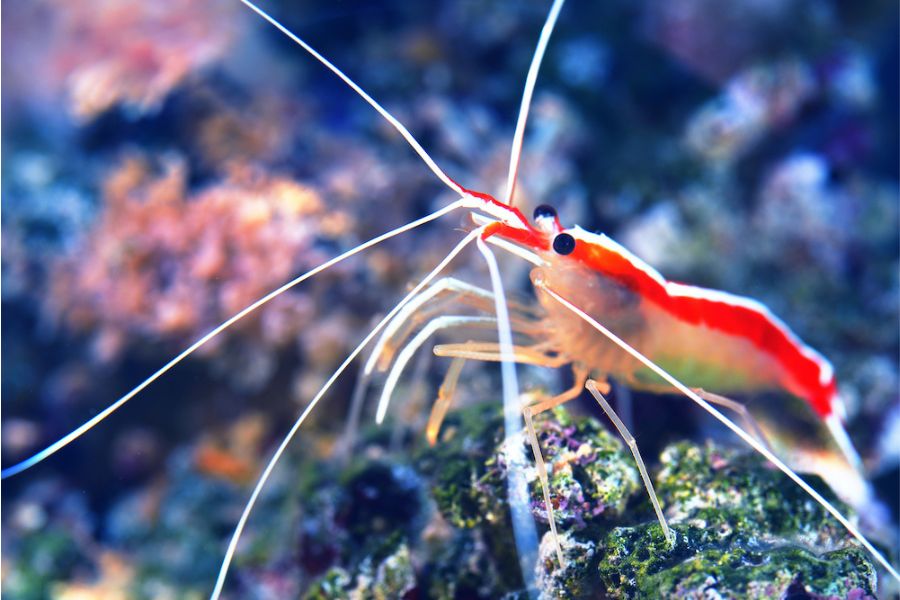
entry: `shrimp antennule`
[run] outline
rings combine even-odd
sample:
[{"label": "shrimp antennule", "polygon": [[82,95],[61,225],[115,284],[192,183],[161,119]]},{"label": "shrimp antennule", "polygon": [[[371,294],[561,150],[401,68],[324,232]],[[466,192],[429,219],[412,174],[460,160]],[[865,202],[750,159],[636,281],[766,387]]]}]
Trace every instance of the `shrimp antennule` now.
[{"label": "shrimp antennule", "polygon": [[509,205],[513,205],[516,182],[521,156],[525,128],[527,123],[532,98],[542,60],[560,12],[565,0],[555,0],[549,12],[539,38],[527,75],[512,145],[505,202]]}]

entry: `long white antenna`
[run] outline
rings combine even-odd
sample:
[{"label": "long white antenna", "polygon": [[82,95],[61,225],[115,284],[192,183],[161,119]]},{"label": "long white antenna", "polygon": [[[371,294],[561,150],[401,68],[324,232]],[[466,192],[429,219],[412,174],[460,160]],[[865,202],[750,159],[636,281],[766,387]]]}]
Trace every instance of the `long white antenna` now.
[{"label": "long white antenna", "polygon": [[249,0],[240,0],[246,5],[300,46],[335,74],[377,111],[398,131],[437,177],[452,190],[461,195],[465,195],[465,190],[446,175],[403,124],[337,67],[278,21]]},{"label": "long white antenna", "polygon": [[494,254],[482,239],[478,237],[477,246],[488,265],[494,298],[501,358],[501,367],[505,437],[504,447],[507,464],[507,484],[511,518],[520,568],[526,588],[531,596],[535,588],[535,566],[537,558],[538,542],[537,532],[530,508],[530,498],[523,468],[527,465],[521,436],[524,428],[508,308],[498,266]]},{"label": "long white antenna", "polygon": [[755,450],[762,455],[798,485],[845,527],[848,532],[896,579],[900,582],[900,574],[887,560],[844,515],[767,448],[686,386],[609,330],[578,307],[552,290],[542,281],[536,281],[535,285],[540,288],[562,305],[581,318],[590,325],[701,407],[730,429]]},{"label": "long white antenna", "polygon": [[220,595],[239,540],[251,512],[262,490],[280,458],[308,416],[334,383],[366,346],[397,313],[427,285],[470,243],[482,233],[483,227],[471,232],[449,252],[441,262],[380,321],[348,356],[326,382],[302,412],[277,449],[258,480],[240,518],[230,541],[220,569],[214,589],[211,595],[211,600],[217,600]]},{"label": "long white antenna", "polygon": [[39,452],[15,465],[2,470],[2,479],[15,475],[41,462],[83,435],[110,415],[175,366],[222,332],[260,307],[295,286],[340,262],[379,243],[438,218],[462,206],[463,200],[458,200],[424,217],[423,217],[367,241],[297,277],[248,306],[200,338],[133,389],[76,429]]},{"label": "long white antenna", "polygon": [[519,167],[525,129],[530,109],[531,102],[538,74],[546,48],[548,44],[556,22],[565,0],[554,0],[540,35],[527,76],[512,146],[507,185],[506,202],[509,206],[513,204],[517,175]]}]

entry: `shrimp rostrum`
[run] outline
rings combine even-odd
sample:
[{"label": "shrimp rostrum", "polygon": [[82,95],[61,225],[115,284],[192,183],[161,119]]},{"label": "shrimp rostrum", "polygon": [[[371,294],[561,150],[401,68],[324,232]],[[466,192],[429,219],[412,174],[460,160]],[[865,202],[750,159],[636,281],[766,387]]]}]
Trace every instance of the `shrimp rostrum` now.
[{"label": "shrimp rostrum", "polygon": [[[450,409],[463,365],[469,360],[501,363],[504,422],[508,439],[525,431],[542,487],[549,527],[559,565],[565,563],[550,505],[547,472],[533,422],[534,416],[576,398],[586,390],[608,417],[633,455],[664,535],[671,543],[674,537],[634,437],[606,399],[608,377],[648,392],[679,392],[723,424],[821,505],[899,582],[900,575],[852,522],[772,451],[763,431],[743,405],[727,396],[774,388],[804,399],[829,431],[837,447],[852,466],[861,462],[842,424],[842,408],[832,365],[759,302],[727,293],[671,281],[609,237],[576,227],[564,227],[553,206],[539,205],[529,220],[513,203],[524,131],[540,64],[563,3],[556,0],[551,8],[529,69],[513,142],[505,197],[501,200],[456,184],[434,161],[404,125],[332,63],[249,0],[241,1],[303,48],[368,102],[411,146],[437,178],[458,196],[456,200],[439,210],[368,241],[303,274],[245,308],[201,338],[99,414],[32,457],[3,470],[3,479],[29,469],[80,437],[214,337],[270,300],[334,265],[377,244],[453,212],[470,211],[473,228],[361,341],[308,403],[263,470],[231,537],[212,596],[218,598],[243,530],[259,496],[281,456],[321,399],[371,342],[375,345],[363,372],[363,383],[376,371],[389,371],[375,416],[379,423],[385,418],[393,391],[410,358],[439,332],[489,331],[497,337],[487,341],[440,344],[433,347],[435,355],[452,358],[424,433],[430,443],[436,443],[443,419]],[[519,469],[510,469],[508,485],[513,531],[526,584],[532,576],[537,533],[527,504],[525,479]],[[572,368],[575,385],[558,395],[541,397],[524,405],[518,390],[516,364]],[[531,264],[530,276],[536,303],[507,302],[492,246]],[[461,252],[475,244],[490,273],[491,288],[483,288],[442,273]],[[477,314],[446,314],[446,309],[458,300]],[[351,422],[359,415],[362,392],[354,400]],[[524,444],[509,444],[510,452],[523,452]],[[510,455],[511,465],[525,457]]]}]

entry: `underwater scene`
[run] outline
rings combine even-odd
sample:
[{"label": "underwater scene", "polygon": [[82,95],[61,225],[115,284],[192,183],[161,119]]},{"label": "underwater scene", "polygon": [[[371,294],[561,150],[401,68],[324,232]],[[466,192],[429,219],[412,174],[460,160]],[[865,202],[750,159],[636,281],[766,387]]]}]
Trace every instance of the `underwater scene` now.
[{"label": "underwater scene", "polygon": [[2,505],[2,596],[11,599],[430,599],[639,598],[847,600],[900,598],[900,14],[897,2],[786,0],[439,1],[199,0],[3,0],[2,41]]}]

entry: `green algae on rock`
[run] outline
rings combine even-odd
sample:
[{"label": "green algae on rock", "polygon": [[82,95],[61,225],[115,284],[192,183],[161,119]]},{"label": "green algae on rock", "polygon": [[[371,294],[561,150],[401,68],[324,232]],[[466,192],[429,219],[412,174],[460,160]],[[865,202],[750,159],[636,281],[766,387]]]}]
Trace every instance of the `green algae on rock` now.
[{"label": "green algae on rock", "polygon": [[[609,519],[621,516],[630,497],[640,488],[639,477],[632,458],[618,439],[604,429],[596,419],[571,416],[563,407],[535,416],[534,423],[548,471],[551,502],[557,524],[563,528],[583,529],[592,521],[599,518]],[[453,526],[466,528],[506,521],[506,496],[502,417],[492,406],[480,406],[448,416],[439,444],[421,453],[420,464],[424,472],[433,479],[432,489],[440,511]],[[537,519],[548,522],[536,469],[528,469],[532,511]]]},{"label": "green algae on rock", "polygon": [[557,564],[556,548],[551,535],[546,533],[541,542],[537,575],[537,585],[542,597],[566,599],[587,598],[595,597],[601,588],[598,571],[598,563],[601,557],[602,550],[594,540],[579,538],[569,532],[560,532],[559,541],[566,564],[561,567]]},{"label": "green algae on rock", "polygon": [[[556,523],[562,528],[583,529],[592,519],[604,515],[609,518],[622,516],[629,498],[642,488],[634,461],[630,453],[624,449],[620,439],[602,427],[597,419],[573,416],[562,407],[535,416],[535,426],[547,467],[551,501]],[[546,523],[547,519],[539,482],[535,477],[531,482],[532,505],[535,517]]]},{"label": "green algae on rock", "polygon": [[304,600],[330,600],[348,598],[359,600],[386,600],[404,597],[416,588],[416,576],[411,560],[409,548],[405,543],[400,543],[393,551],[382,557],[371,556],[366,558],[360,565],[354,578],[342,567],[333,567],[317,580],[303,596]]},{"label": "green algae on rock", "polygon": [[[483,405],[459,411],[448,416],[438,444],[421,452],[418,460],[421,471],[430,479],[432,493],[442,517],[452,526],[462,529],[476,529],[483,540],[488,560],[498,572],[500,581],[510,590],[521,584],[510,528],[505,481],[504,438],[502,416],[493,406]],[[551,502],[560,531],[604,530],[597,523],[607,523],[623,516],[628,500],[640,490],[639,477],[632,458],[618,439],[604,429],[596,419],[571,416],[563,407],[537,415],[534,423],[548,470]],[[554,571],[555,559],[546,558],[539,567],[540,586],[545,593],[555,595],[568,588],[590,591],[594,586],[582,575],[587,571],[595,572],[597,557],[593,551],[584,556],[587,547],[596,543],[564,536],[565,548],[571,548],[570,566],[565,572]],[[532,513],[545,524],[547,519],[542,493],[535,469],[528,469]],[[521,443],[528,444],[523,434]]]},{"label": "green algae on rock", "polygon": [[[695,598],[711,592],[719,597],[779,598],[798,577],[811,593],[842,598],[875,595],[876,571],[869,558],[823,508],[813,502],[785,476],[771,468],[757,455],[728,449],[709,443],[704,446],[682,442],[668,447],[662,454],[662,469],[657,477],[657,490],[677,542],[670,548],[655,523],[613,528],[603,540],[603,557],[599,564],[600,576],[609,596],[627,598],[654,595]],[[843,510],[847,511],[814,476],[809,480]]]}]

